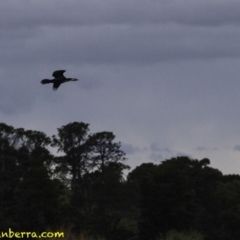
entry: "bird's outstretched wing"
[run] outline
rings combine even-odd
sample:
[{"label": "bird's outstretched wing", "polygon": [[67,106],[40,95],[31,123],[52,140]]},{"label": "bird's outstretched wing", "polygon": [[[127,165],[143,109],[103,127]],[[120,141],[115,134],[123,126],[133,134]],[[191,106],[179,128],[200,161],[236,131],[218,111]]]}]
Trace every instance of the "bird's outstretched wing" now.
[{"label": "bird's outstretched wing", "polygon": [[66,70],[56,70],[58,71],[54,71],[52,75],[54,78],[60,78],[64,77],[64,78],[66,77],[62,74],[67,71]]},{"label": "bird's outstretched wing", "polygon": [[53,90],[57,90],[58,88],[61,84],[61,82],[57,82],[55,81],[53,85]]}]

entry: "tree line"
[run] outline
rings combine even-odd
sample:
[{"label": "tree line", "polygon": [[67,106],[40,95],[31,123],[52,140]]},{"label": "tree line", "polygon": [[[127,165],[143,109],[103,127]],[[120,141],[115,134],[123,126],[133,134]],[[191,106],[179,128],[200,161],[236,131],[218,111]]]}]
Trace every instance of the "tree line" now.
[{"label": "tree line", "polygon": [[[111,132],[105,132],[90,133],[89,124],[81,122],[72,122],[57,129],[57,134],[50,137],[43,132],[12,127],[4,123],[0,123],[0,232],[10,228],[16,231],[44,231],[48,229],[57,230],[62,226],[71,229],[73,233],[83,233],[93,236],[101,236],[106,239],[123,240],[131,238],[146,240],[153,240],[166,235],[173,230],[181,232],[196,231],[207,240],[238,240],[240,235],[240,175],[224,175],[217,169],[211,168],[209,159],[198,160],[187,157],[177,157],[163,161],[158,164],[150,163],[145,163],[132,170],[125,179],[123,175],[124,170],[131,168],[126,164],[125,154],[121,149],[121,143],[115,141],[115,135]],[[56,149],[60,154],[53,154],[52,148]]]}]

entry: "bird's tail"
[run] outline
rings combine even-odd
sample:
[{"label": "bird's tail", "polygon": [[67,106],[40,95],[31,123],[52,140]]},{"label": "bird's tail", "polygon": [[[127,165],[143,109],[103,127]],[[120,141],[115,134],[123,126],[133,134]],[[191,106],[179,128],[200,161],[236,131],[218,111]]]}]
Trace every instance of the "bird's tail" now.
[{"label": "bird's tail", "polygon": [[44,79],[40,82],[43,84],[53,83],[52,82],[52,80],[46,79]]}]

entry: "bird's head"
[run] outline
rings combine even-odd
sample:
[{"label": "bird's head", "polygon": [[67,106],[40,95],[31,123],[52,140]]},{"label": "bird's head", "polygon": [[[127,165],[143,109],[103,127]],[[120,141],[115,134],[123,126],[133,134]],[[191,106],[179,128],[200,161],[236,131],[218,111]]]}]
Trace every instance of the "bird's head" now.
[{"label": "bird's head", "polygon": [[74,78],[70,78],[71,81],[78,81],[79,79]]}]

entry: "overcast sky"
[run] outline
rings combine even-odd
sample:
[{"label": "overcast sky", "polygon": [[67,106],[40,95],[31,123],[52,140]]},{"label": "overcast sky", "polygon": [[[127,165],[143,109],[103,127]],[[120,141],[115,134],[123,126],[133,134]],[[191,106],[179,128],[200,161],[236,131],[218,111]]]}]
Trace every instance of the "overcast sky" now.
[{"label": "overcast sky", "polygon": [[[178,156],[186,155],[195,159],[210,158],[212,168],[217,168],[225,174],[240,174],[240,0],[148,0],[67,0],[23,0],[19,1],[1,0],[0,7],[0,121],[15,127],[42,131],[50,136],[57,133],[57,128],[75,121],[89,123],[91,132],[112,131],[116,136],[116,141],[121,141],[123,150],[127,153],[127,162],[132,168],[144,162],[158,163],[163,160]],[[40,81],[45,78],[51,78],[52,72],[59,69],[66,69],[66,76],[80,79],[80,81],[62,84],[57,91],[53,91],[51,85],[41,85]]]}]

